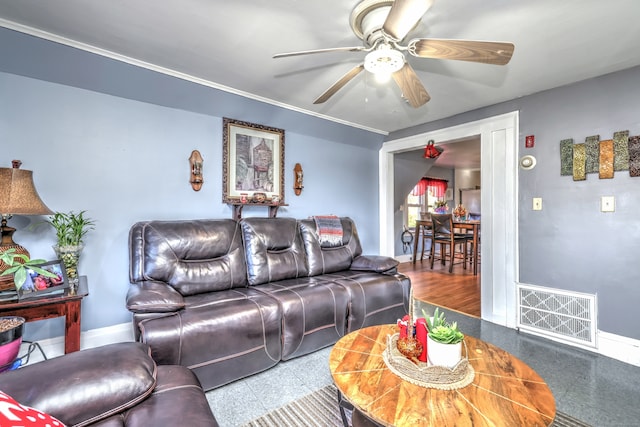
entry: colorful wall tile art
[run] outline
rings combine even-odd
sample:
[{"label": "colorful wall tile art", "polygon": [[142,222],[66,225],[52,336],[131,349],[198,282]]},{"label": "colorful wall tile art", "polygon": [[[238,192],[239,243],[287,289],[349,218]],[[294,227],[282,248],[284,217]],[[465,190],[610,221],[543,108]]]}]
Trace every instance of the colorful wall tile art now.
[{"label": "colorful wall tile art", "polygon": [[640,136],[629,136],[629,130],[615,132],[612,139],[600,140],[600,135],[587,136],[584,143],[575,143],[572,138],[560,140],[560,176],[572,176],[574,181],[581,181],[587,179],[588,174],[598,173],[599,179],[611,179],[617,171],[629,171],[629,175],[633,177],[640,176]]}]

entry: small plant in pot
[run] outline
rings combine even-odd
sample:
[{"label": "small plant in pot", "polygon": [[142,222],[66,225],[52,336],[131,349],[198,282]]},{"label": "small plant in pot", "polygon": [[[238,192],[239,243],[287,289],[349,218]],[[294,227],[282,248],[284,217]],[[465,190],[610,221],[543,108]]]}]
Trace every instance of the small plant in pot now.
[{"label": "small plant in pot", "polygon": [[78,280],[78,266],[80,254],[84,246],[83,239],[89,231],[94,229],[95,224],[93,220],[85,216],[86,211],[81,211],[77,214],[72,211],[68,213],[55,212],[53,216],[47,221],[56,231],[57,244],[53,246],[54,250],[65,266],[69,279],[72,284],[77,284]]},{"label": "small plant in pot", "polygon": [[57,276],[50,271],[37,267],[47,261],[40,259],[30,259],[30,257],[21,253],[16,253],[16,248],[10,248],[0,252],[0,261],[7,265],[9,267],[1,273],[0,276],[12,275],[17,292],[20,290],[26,281],[27,277],[27,271],[32,270],[40,275],[47,277],[54,278]]},{"label": "small plant in pot", "polygon": [[433,318],[427,315],[424,316],[427,324],[428,333],[427,338],[428,357],[430,364],[444,366],[450,368],[454,368],[461,359],[462,342],[464,339],[464,334],[458,330],[457,322],[447,322],[444,313],[439,311],[439,307],[435,309]]}]

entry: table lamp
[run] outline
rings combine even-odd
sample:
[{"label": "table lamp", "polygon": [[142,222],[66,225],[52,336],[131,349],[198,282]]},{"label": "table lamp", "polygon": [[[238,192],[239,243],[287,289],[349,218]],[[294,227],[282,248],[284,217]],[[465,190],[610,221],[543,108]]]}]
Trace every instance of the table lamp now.
[{"label": "table lamp", "polygon": [[[15,159],[12,163],[12,168],[0,168],[0,213],[2,217],[0,227],[1,232],[0,251],[1,252],[13,247],[18,253],[29,256],[29,252],[23,247],[13,241],[13,234],[17,229],[7,226],[7,221],[14,215],[48,215],[53,213],[44,203],[40,198],[33,182],[33,175],[32,171],[19,169],[22,162]],[[0,290],[5,287],[6,282],[13,282],[12,276],[0,276]],[[0,273],[9,267],[0,261]]]}]

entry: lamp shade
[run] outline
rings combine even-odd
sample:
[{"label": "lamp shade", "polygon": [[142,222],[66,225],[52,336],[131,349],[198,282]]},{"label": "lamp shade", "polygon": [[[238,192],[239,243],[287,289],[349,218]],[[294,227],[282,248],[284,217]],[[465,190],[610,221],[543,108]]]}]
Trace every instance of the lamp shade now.
[{"label": "lamp shade", "polygon": [[48,215],[53,213],[44,203],[41,199],[33,183],[33,175],[32,171],[15,168],[0,168],[0,214],[5,215]]},{"label": "lamp shade", "polygon": [[[22,246],[14,242],[12,236],[16,229],[7,226],[7,220],[13,215],[48,215],[54,213],[42,202],[33,182],[32,171],[19,169],[21,161],[15,160],[12,168],[0,168],[0,214],[2,218],[0,224],[0,252],[10,249],[14,249],[16,254],[21,254],[29,256],[29,252]],[[9,275],[0,276],[0,293],[14,289],[13,277]],[[8,265],[0,261],[0,274],[8,269]]]}]

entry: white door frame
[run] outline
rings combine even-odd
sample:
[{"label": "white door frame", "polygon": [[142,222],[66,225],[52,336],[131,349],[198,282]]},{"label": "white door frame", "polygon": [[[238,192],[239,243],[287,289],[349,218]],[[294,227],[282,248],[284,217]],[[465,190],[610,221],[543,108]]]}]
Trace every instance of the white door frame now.
[{"label": "white door frame", "polygon": [[387,142],[384,143],[379,153],[379,181],[380,255],[394,256],[394,218],[396,207],[393,206],[394,194],[394,154],[423,147],[428,140],[434,140],[437,144],[458,139],[479,135],[481,142],[481,165],[482,235],[481,255],[482,259],[481,278],[481,311],[483,319],[509,327],[516,327],[516,287],[518,276],[518,237],[517,226],[518,198],[517,171],[518,159],[517,140],[519,133],[519,115],[517,111],[501,115]]}]

